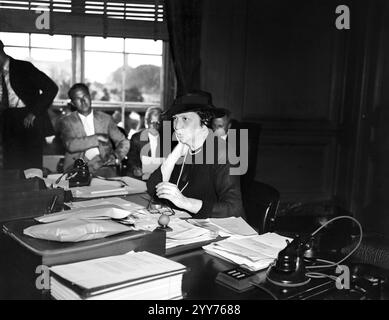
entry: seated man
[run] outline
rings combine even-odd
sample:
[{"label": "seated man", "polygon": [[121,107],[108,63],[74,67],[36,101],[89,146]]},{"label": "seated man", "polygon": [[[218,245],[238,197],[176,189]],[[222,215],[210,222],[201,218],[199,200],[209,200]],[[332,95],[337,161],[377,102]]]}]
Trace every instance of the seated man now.
[{"label": "seated man", "polygon": [[146,110],[145,117],[145,129],[141,131],[136,133],[131,137],[130,144],[130,151],[128,157],[129,174],[138,177],[142,177],[143,174],[148,174],[152,172],[142,172],[142,156],[149,157],[152,159],[161,158],[161,143],[160,135],[161,121],[161,117],[162,109],[155,107],[151,107]]},{"label": "seated man", "polygon": [[216,108],[214,112],[214,117],[211,124],[213,130],[215,134],[225,140],[227,140],[228,135],[228,131],[231,127],[231,114],[229,110],[228,109],[220,108]]},{"label": "seated man", "polygon": [[87,162],[90,172],[100,176],[110,177],[116,175],[116,170],[115,165],[118,165],[127,154],[129,150],[129,142],[124,135],[120,132],[111,116],[99,111],[92,110],[90,93],[88,88],[85,84],[79,83],[72,86],[68,93],[71,102],[77,110],[60,120],[59,126],[60,134],[65,146],[66,151],[64,165],[65,170],[72,166],[75,160],[81,158]]}]

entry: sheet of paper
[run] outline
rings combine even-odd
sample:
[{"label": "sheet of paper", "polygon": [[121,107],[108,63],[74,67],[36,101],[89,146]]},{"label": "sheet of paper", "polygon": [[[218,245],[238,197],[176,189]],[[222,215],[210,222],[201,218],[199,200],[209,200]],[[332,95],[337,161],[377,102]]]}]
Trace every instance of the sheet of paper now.
[{"label": "sheet of paper", "polygon": [[84,288],[89,289],[130,281],[145,277],[149,277],[158,274],[171,272],[185,269],[185,266],[181,264],[145,251],[143,252],[132,252],[127,254],[96,259],[70,264],[51,267],[50,270],[60,276]]},{"label": "sheet of paper", "polygon": [[196,243],[202,242],[209,241],[216,239],[216,238],[214,235],[210,234],[205,234],[193,239],[194,238],[188,239],[178,240],[166,238],[166,249],[174,248],[174,247]]},{"label": "sheet of paper", "polygon": [[243,218],[239,217],[230,217],[226,218],[220,218],[198,219],[192,219],[188,220],[191,224],[212,230],[217,230],[220,235],[223,236],[240,235],[245,236],[256,235],[258,234]]},{"label": "sheet of paper", "polygon": [[199,227],[187,222],[186,220],[182,220],[178,218],[174,218],[168,226],[173,230],[166,233],[166,248],[171,248],[183,245],[191,244],[206,241],[215,239],[218,235],[218,233],[213,232],[207,229]]},{"label": "sheet of paper", "polygon": [[[279,251],[287,245],[285,240],[283,247],[274,247],[268,244],[261,241],[261,236],[251,236],[249,237],[243,237],[239,239],[230,239],[223,241],[221,241],[215,244],[220,250],[224,250],[233,253],[237,255],[243,256],[253,261],[257,261],[264,258],[264,257],[275,258],[277,257]],[[283,238],[285,237],[277,236]]]},{"label": "sheet of paper", "polygon": [[123,186],[123,187],[110,186],[106,185],[98,185],[96,186],[91,186],[79,187],[71,188],[71,190],[73,197],[78,198],[93,198],[106,196],[123,195],[127,195],[128,193],[127,187]]},{"label": "sheet of paper", "polygon": [[110,180],[96,178],[92,178],[90,186],[95,186],[102,185],[111,186],[115,186],[119,187],[123,185],[124,184],[127,186],[131,187],[134,189],[139,189],[141,193],[147,190],[146,183],[137,179],[130,177],[126,176],[123,176],[119,177],[113,177],[108,179]]},{"label": "sheet of paper", "polygon": [[220,250],[219,251],[216,247],[212,247],[212,244],[203,247],[205,251],[209,254],[220,258],[241,266],[246,268],[254,272],[260,270],[267,268],[274,260],[274,258],[268,258],[256,261],[255,262],[248,259],[244,257],[239,256]]},{"label": "sheet of paper", "polygon": [[[141,193],[145,192],[147,189],[146,183],[143,181],[128,177],[116,177],[108,180],[93,178],[90,186],[71,188],[72,195],[77,198],[93,198],[106,196],[123,195]],[[119,181],[112,181],[117,180]]]},{"label": "sheet of paper", "polygon": [[175,217],[182,219],[185,219],[192,218],[192,214],[191,216],[188,212],[182,210],[174,209],[173,210],[175,214]]},{"label": "sheet of paper", "polygon": [[142,154],[141,158],[142,166],[142,171],[146,176],[147,174],[149,175],[155,171],[162,163],[164,160],[164,158],[155,157],[143,156]]},{"label": "sheet of paper", "polygon": [[263,235],[247,236],[237,236],[202,247],[208,253],[225,259],[240,265],[248,266],[250,270],[256,271],[264,268],[274,260],[282,249],[286,247],[287,243],[286,240],[292,241],[292,239],[284,237],[274,233],[268,233]]},{"label": "sheet of paper", "polygon": [[210,218],[209,221],[213,224],[219,227],[221,230],[231,234],[243,235],[244,236],[257,235],[258,233],[241,217],[231,217],[227,218]]},{"label": "sheet of paper", "polygon": [[73,209],[79,208],[83,208],[100,205],[105,205],[109,206],[110,205],[114,206],[119,207],[125,210],[135,210],[144,208],[144,207],[135,203],[121,198],[115,197],[108,197],[110,198],[96,199],[81,201],[64,203],[70,208]]},{"label": "sheet of paper", "polygon": [[39,178],[43,178],[43,173],[41,169],[35,168],[31,168],[24,170],[24,174],[26,179],[37,177]]},{"label": "sheet of paper", "polygon": [[169,223],[169,227],[172,228],[172,232],[167,232],[166,237],[169,239],[178,240],[182,240],[195,239],[205,234],[210,235],[211,233],[209,230],[195,226],[183,220],[179,219],[174,219]]}]

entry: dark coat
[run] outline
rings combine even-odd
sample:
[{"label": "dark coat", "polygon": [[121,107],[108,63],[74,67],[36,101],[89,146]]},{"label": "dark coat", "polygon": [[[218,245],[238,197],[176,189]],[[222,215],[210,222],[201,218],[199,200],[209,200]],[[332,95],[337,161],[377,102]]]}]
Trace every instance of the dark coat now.
[{"label": "dark coat", "polygon": [[[178,180],[182,165],[176,164],[172,172],[169,182],[176,184],[178,183],[179,190],[183,190],[182,194],[186,197],[202,200],[203,204],[199,212],[193,215],[193,218],[208,218],[210,217],[219,218],[235,216],[245,216],[242,201],[240,187],[240,175],[230,175],[230,165],[228,161],[225,141],[215,138],[215,141],[210,145],[213,150],[214,160],[212,163],[207,163],[207,143],[204,144],[201,152],[193,156],[187,157],[186,163],[183,168],[181,177],[179,183]],[[159,167],[150,177],[147,183],[148,193],[155,198],[156,197],[155,190],[156,185],[162,181],[162,175],[161,170]],[[169,200],[161,199],[163,203],[168,202],[169,206],[176,208]],[[213,139],[213,135],[209,135],[207,140]]]},{"label": "dark coat", "polygon": [[45,74],[30,63],[26,61],[16,60],[10,57],[10,66],[9,70],[10,74],[10,84],[17,95],[23,102],[26,106],[29,112],[33,113],[36,117],[47,116],[47,110],[54,99],[58,91],[57,85]]},{"label": "dark coat", "polygon": [[[42,167],[42,159],[43,137],[53,135],[54,131],[49,118],[47,111],[56,95],[58,91],[57,85],[46,75],[35,67],[29,62],[10,58],[9,70],[10,82],[12,88],[16,94],[23,102],[27,106],[24,108],[8,108],[3,111],[1,117],[3,128],[4,162],[5,168],[13,169],[16,168]],[[24,128],[23,123],[24,118],[30,113],[34,114],[36,117],[32,128]]]}]

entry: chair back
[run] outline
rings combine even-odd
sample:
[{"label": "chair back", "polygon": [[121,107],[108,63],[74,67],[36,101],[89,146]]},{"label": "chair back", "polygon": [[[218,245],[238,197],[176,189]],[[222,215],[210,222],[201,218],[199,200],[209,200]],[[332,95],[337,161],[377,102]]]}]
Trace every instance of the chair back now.
[{"label": "chair back", "polygon": [[253,180],[251,182],[242,184],[241,186],[243,206],[245,210],[248,223],[260,233],[264,233],[273,231],[274,223],[279,203],[280,195],[279,191],[267,184]]}]

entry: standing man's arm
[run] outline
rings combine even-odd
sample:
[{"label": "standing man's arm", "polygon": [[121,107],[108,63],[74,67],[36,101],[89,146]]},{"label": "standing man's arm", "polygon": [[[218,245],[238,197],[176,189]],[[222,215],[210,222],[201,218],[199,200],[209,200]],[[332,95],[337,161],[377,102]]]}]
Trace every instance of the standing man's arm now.
[{"label": "standing man's arm", "polygon": [[130,150],[128,154],[128,163],[130,167],[131,173],[134,173],[134,170],[141,170],[142,166],[140,155],[141,150],[140,143],[140,138],[141,137],[136,134],[135,134],[131,137],[130,144]]},{"label": "standing man's arm", "polygon": [[27,107],[31,110],[24,120],[24,125],[27,127],[33,126],[33,123],[36,117],[40,115],[47,110],[53,101],[58,92],[58,87],[53,80],[49,78],[46,74],[36,68],[36,67],[29,63],[27,64],[29,69],[26,73],[32,86],[36,87],[40,92],[39,97],[33,105]]}]

